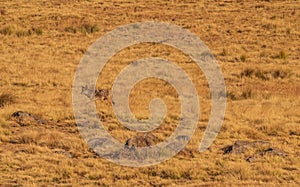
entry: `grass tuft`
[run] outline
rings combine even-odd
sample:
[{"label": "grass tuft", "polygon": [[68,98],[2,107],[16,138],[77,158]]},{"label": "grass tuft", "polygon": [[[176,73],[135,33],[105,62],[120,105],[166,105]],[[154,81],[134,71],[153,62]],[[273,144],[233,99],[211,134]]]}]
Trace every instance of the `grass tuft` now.
[{"label": "grass tuft", "polygon": [[69,26],[71,27],[66,27],[64,30],[65,32],[74,33],[74,34],[77,33],[77,29],[75,27]]},{"label": "grass tuft", "polygon": [[43,34],[43,30],[40,28],[32,28],[31,31],[38,35],[42,35]]},{"label": "grass tuft", "polygon": [[13,34],[14,30],[14,28],[12,27],[6,27],[0,30],[0,34],[5,35],[9,35]]},{"label": "grass tuft", "polygon": [[246,77],[251,78],[255,77],[262,80],[270,80],[271,78],[275,79],[279,79],[279,78],[283,79],[288,78],[292,75],[288,70],[285,71],[280,69],[274,70],[256,70],[249,68],[248,68],[241,72],[239,77],[241,78]]},{"label": "grass tuft", "polygon": [[223,56],[227,56],[228,54],[228,49],[227,51],[224,47],[220,55]]},{"label": "grass tuft", "polygon": [[65,28],[64,31],[66,32],[73,33],[75,34],[79,32],[91,34],[92,33],[98,32],[99,31],[99,27],[98,26],[94,24],[95,25],[89,24],[84,24],[78,27],[76,27],[70,26]]},{"label": "grass tuft", "polygon": [[236,94],[232,92],[227,92],[226,94],[227,98],[229,98],[231,100],[240,100],[253,99],[255,97],[255,93],[250,89],[248,89],[244,91],[240,94]]},{"label": "grass tuft", "polygon": [[83,24],[81,27],[82,31],[91,34],[89,33],[94,33],[99,31],[99,27],[97,25]]},{"label": "grass tuft", "polygon": [[241,55],[240,58],[241,62],[246,62],[246,56],[245,55]]},{"label": "grass tuft", "polygon": [[248,89],[248,90],[242,92],[241,96],[239,97],[242,99],[249,99],[254,98],[254,92],[252,90]]},{"label": "grass tuft", "polygon": [[280,52],[276,57],[276,58],[285,60],[288,56],[285,51],[280,51]]},{"label": "grass tuft", "polygon": [[5,105],[9,105],[15,103],[15,97],[13,95],[9,94],[1,94],[0,97],[0,107],[4,107]]},{"label": "grass tuft", "polygon": [[243,77],[247,77],[251,78],[255,71],[254,69],[246,69],[242,72],[241,72],[240,76]]},{"label": "grass tuft", "polygon": [[42,29],[38,28],[34,28],[33,26],[33,28],[26,30],[20,30],[15,32],[17,33],[15,33],[17,37],[24,37],[31,36],[33,34],[40,35],[44,34],[43,33]]}]

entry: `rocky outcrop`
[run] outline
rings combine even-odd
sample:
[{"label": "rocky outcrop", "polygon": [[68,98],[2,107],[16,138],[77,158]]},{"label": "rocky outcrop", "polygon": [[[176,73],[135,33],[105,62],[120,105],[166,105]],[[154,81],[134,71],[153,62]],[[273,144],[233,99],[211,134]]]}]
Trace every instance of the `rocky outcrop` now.
[{"label": "rocky outcrop", "polygon": [[273,147],[272,147],[270,143],[265,141],[248,141],[238,140],[233,144],[225,147],[220,150],[222,150],[224,154],[245,154],[248,152],[255,152],[252,155],[245,158],[247,162],[252,162],[259,158],[263,157],[267,155],[271,155],[275,156],[286,157],[287,155],[288,154],[284,151],[280,149]]},{"label": "rocky outcrop", "polygon": [[252,148],[264,145],[269,144],[269,142],[263,141],[256,141],[252,142],[248,141],[238,140],[232,145],[230,145],[223,148],[222,149],[224,152],[224,154],[231,154],[229,153],[241,154],[245,152],[247,150],[251,148]]},{"label": "rocky outcrop", "polygon": [[47,124],[48,122],[49,121],[45,120],[38,116],[24,111],[15,111],[11,116],[11,120],[22,126],[36,125],[43,124]]}]

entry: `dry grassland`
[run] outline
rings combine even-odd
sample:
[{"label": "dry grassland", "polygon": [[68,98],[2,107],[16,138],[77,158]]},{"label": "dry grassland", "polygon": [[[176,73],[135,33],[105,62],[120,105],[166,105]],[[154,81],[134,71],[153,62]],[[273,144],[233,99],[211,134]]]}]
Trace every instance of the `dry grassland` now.
[{"label": "dry grassland", "polygon": [[[214,0],[202,1],[192,0],[182,1],[174,0],[170,1],[94,0],[30,0],[1,0],[0,7],[0,110],[0,186],[177,186],[235,186],[239,185],[252,186],[300,186],[300,180],[300,56],[300,0]],[[223,127],[210,149],[201,154],[197,150],[210,116],[210,98],[208,85],[204,75],[191,59],[177,49],[157,44],[143,44],[129,47],[116,54],[105,66],[97,82],[98,88],[110,89],[115,78],[124,67],[134,60],[146,57],[160,57],[173,61],[186,71],[196,86],[200,99],[201,115],[195,135],[184,150],[173,158],[158,165],[144,168],[132,168],[119,166],[99,157],[91,151],[77,130],[72,111],[72,85],[75,72],[81,58],[89,46],[102,35],[118,26],[141,21],[161,21],[179,25],[198,35],[212,51],[219,63],[225,79],[227,90],[227,107]],[[178,123],[180,112],[180,102],[174,88],[162,81],[154,79],[147,79],[136,85],[131,94],[130,107],[138,118],[143,119],[149,117],[148,104],[152,97],[163,98],[168,108],[167,116],[161,127],[152,132],[161,142],[172,133]],[[123,127],[116,118],[109,102],[96,100],[99,115],[103,120],[105,127],[114,137],[123,142],[138,134]],[[223,148],[234,144],[238,139],[251,142],[262,141],[267,143],[234,148],[226,154]],[[32,120],[19,121],[11,117],[12,113],[20,110],[33,114]]]}]

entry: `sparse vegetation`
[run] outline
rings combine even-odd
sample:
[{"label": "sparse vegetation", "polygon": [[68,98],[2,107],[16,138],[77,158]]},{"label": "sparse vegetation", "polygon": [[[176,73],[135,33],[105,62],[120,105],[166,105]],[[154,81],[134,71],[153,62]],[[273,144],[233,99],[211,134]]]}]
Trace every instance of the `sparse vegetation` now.
[{"label": "sparse vegetation", "polygon": [[236,100],[239,98],[236,96],[237,95],[232,92],[226,92],[226,97],[232,100]]},{"label": "sparse vegetation", "polygon": [[98,26],[94,24],[95,25],[89,24],[84,24],[78,27],[69,26],[64,29],[65,32],[75,33],[74,34],[78,32],[86,33],[91,34],[89,33],[94,33],[99,31],[99,27]]},{"label": "sparse vegetation", "polygon": [[0,9],[0,15],[5,15],[6,14],[6,10],[4,9]]},{"label": "sparse vegetation", "polygon": [[11,95],[13,94],[9,94],[3,93],[5,94],[0,94],[0,108],[5,106],[6,105],[12,104],[15,103],[15,96]]},{"label": "sparse vegetation", "polygon": [[246,56],[245,55],[241,55],[240,58],[241,62],[246,62]]},{"label": "sparse vegetation", "polygon": [[24,30],[20,31],[16,31],[16,35],[17,37],[21,37],[30,36],[32,34],[31,30]]},{"label": "sparse vegetation", "polygon": [[280,53],[275,57],[277,58],[285,60],[288,56],[285,51],[280,51]]},{"label": "sparse vegetation", "polygon": [[7,35],[11,35],[12,34],[14,29],[11,27],[6,27],[0,30],[0,34]]},{"label": "sparse vegetation", "polygon": [[96,25],[87,24],[83,24],[80,28],[83,32],[91,33],[98,32],[99,31],[99,27]]},{"label": "sparse vegetation", "polygon": [[291,75],[290,71],[286,70],[257,70],[249,68],[246,69],[240,73],[240,77],[242,78],[244,77],[253,78],[253,77],[266,81],[266,80],[270,80],[271,78],[276,79],[282,79],[289,78]]},{"label": "sparse vegetation", "polygon": [[224,48],[223,49],[221,53],[221,56],[227,56],[228,54],[228,50]]},{"label": "sparse vegetation", "polygon": [[250,88],[249,90],[243,91],[241,95],[241,98],[244,99],[252,99],[254,96],[254,94],[252,90]]},{"label": "sparse vegetation", "polygon": [[40,28],[32,28],[31,31],[38,35],[42,35],[43,34],[43,30]]},{"label": "sparse vegetation", "polygon": [[66,27],[64,30],[64,31],[72,33],[75,33],[73,34],[77,33],[77,29],[75,27],[69,26],[70,27]]},{"label": "sparse vegetation", "polygon": [[29,36],[33,34],[40,35],[42,35],[43,32],[41,28],[34,28],[34,27],[30,29],[16,29],[13,27],[6,27],[0,30],[0,34],[5,35],[10,35],[14,34],[18,37],[24,37]]},{"label": "sparse vegetation", "polygon": [[286,71],[276,70],[272,72],[272,74],[273,78],[278,79],[276,78],[281,78],[282,79],[287,78],[291,76],[291,73]]},{"label": "sparse vegetation", "polygon": [[248,68],[246,69],[242,72],[240,73],[240,77],[247,77],[252,78],[252,77],[254,74],[255,70],[253,69]]},{"label": "sparse vegetation", "polygon": [[[299,134],[300,88],[298,88],[300,75],[299,66],[299,21],[299,1],[266,0],[262,1],[206,1],[202,3],[194,1],[135,1],[85,1],[25,1],[2,1],[0,5],[0,35],[1,41],[0,78],[0,186],[299,186]],[[200,106],[200,118],[194,135],[185,148],[178,155],[160,164],[143,168],[123,167],[101,158],[90,148],[82,137],[75,122],[72,105],[72,86],[77,65],[90,45],[106,32],[122,25],[141,21],[158,21],[170,23],[188,28],[200,38],[209,48],[215,54],[226,83],[227,97],[226,112],[222,128],[209,150],[199,153],[198,149],[211,115],[211,104],[209,87],[204,73],[190,57],[174,47],[160,44],[144,43],[128,47],[118,52],[105,64],[97,81],[96,87],[102,89],[110,89],[115,79],[126,66],[138,59],[152,57],[159,57],[173,62],[184,70],[195,86],[198,93]],[[141,119],[147,119],[150,115],[149,106],[150,100],[157,97],[164,100],[167,108],[166,118],[160,127],[151,132],[155,144],[171,136],[181,120],[181,101],[172,85],[160,80],[148,79],[140,82],[134,86],[130,95],[130,108],[133,114]],[[96,105],[99,117],[111,136],[123,144],[132,137],[143,137],[144,133],[138,133],[123,126],[118,120],[109,102],[97,100]],[[268,146],[255,144],[248,149],[246,144],[241,149],[233,147],[226,153],[221,149],[235,144],[239,140],[246,142],[269,142]],[[24,118],[11,116],[17,111],[26,111]],[[148,142],[141,138],[136,138],[136,144],[143,146]],[[159,35],[159,30],[152,33]]]},{"label": "sparse vegetation", "polygon": [[254,92],[250,89],[246,89],[248,90],[241,91],[243,92],[239,94],[231,92],[227,92],[226,96],[231,100],[242,100],[253,99],[255,96]]}]

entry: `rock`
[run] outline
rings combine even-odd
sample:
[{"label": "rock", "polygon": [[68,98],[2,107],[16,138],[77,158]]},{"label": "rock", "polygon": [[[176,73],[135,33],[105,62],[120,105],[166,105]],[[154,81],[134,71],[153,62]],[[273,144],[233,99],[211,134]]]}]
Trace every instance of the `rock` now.
[{"label": "rock", "polygon": [[267,155],[273,155],[277,156],[286,157],[287,155],[287,153],[282,150],[278,149],[279,148],[270,147],[270,143],[269,142],[261,141],[254,141],[252,142],[248,141],[244,141],[238,140],[232,145],[227,146],[223,148],[222,149],[225,155],[226,154],[232,154],[230,153],[239,154],[243,154],[250,151],[256,153],[246,158],[246,161],[251,162],[252,162],[261,157],[263,157]]},{"label": "rock", "polygon": [[147,153],[142,153],[138,152],[137,147],[145,147],[155,145],[158,141],[158,140],[154,135],[150,134],[144,134],[146,135],[142,135],[136,136],[132,138],[127,139],[124,145],[123,149],[120,150],[120,151],[107,155],[109,156],[116,159],[124,159],[137,160],[141,160],[145,159],[146,156],[147,158]]},{"label": "rock", "polygon": [[124,147],[126,149],[130,149],[132,147],[145,147],[155,145],[158,141],[158,140],[154,135],[150,134],[145,134],[147,135],[137,136],[136,136],[132,138],[130,138],[125,142]]},{"label": "rock", "polygon": [[257,159],[266,155],[272,155],[276,156],[285,157],[287,156],[287,153],[282,150],[281,150],[277,148],[268,148],[262,151],[259,151],[246,159],[246,161],[251,162],[255,161]]},{"label": "rock", "polygon": [[264,150],[259,153],[261,156],[268,155],[268,154],[273,155],[284,157],[288,156],[287,155],[287,153],[280,149],[276,148],[269,148],[265,150]]},{"label": "rock", "polygon": [[28,117],[32,114],[30,114],[26,112],[20,111],[16,111],[18,112],[14,112],[11,116],[13,117],[20,118]]},{"label": "rock", "polygon": [[11,116],[11,120],[15,121],[17,123],[22,126],[27,126],[33,124],[45,124],[49,123],[45,120],[44,120],[36,115],[28,113],[29,112],[20,111],[16,111],[18,112],[14,112]]},{"label": "rock", "polygon": [[232,145],[230,145],[223,148],[222,149],[224,153],[224,154],[228,154],[232,153],[239,154],[244,153],[247,149],[263,145],[269,144],[268,142],[264,141],[256,141],[252,142],[248,141],[238,140]]},{"label": "rock", "polygon": [[100,146],[108,140],[105,138],[93,138],[89,140],[87,141],[89,142],[87,142],[89,146],[93,149],[97,147],[98,146]]}]

